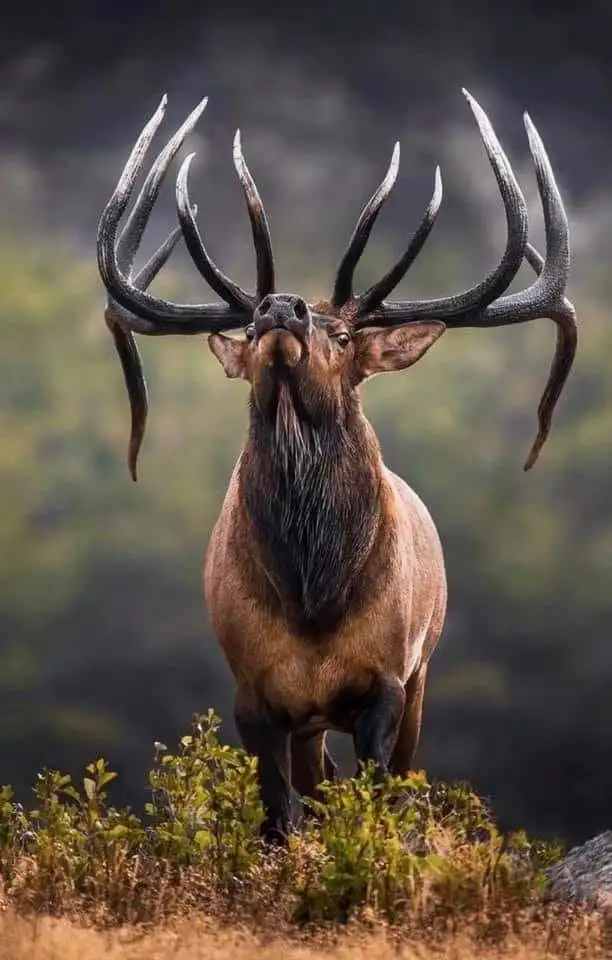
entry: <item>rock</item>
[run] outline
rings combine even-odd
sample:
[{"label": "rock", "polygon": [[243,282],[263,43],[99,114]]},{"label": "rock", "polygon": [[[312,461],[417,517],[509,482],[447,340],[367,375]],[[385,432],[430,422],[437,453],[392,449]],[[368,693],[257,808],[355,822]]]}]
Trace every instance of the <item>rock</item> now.
[{"label": "rock", "polygon": [[581,903],[589,907],[612,912],[612,831],[606,831],[583,844],[572,848],[565,857],[556,864],[546,870],[548,884],[545,895],[547,900]]}]

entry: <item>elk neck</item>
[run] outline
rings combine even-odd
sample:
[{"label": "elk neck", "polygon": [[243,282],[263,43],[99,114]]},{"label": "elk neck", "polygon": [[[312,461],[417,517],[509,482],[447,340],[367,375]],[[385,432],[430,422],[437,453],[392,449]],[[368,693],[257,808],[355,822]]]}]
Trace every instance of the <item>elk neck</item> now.
[{"label": "elk neck", "polygon": [[373,429],[363,415],[358,396],[351,397],[345,412],[318,418],[316,424],[296,406],[288,391],[281,390],[274,410],[262,413],[251,398],[249,435],[241,459],[239,484],[259,560],[263,564],[267,580],[273,587],[274,598],[298,632],[317,635],[334,629],[350,607],[359,605],[359,577],[377,541],[383,514],[380,497],[383,464]]}]

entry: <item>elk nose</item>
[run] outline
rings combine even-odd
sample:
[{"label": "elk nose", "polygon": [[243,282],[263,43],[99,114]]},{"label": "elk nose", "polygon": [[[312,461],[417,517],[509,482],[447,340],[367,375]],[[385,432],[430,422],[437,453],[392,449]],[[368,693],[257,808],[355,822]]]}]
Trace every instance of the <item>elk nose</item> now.
[{"label": "elk nose", "polygon": [[312,325],[312,318],[309,308],[302,297],[290,295],[268,295],[261,302],[254,313],[253,320],[258,337],[274,329],[283,328],[295,334],[302,341],[310,332]]}]

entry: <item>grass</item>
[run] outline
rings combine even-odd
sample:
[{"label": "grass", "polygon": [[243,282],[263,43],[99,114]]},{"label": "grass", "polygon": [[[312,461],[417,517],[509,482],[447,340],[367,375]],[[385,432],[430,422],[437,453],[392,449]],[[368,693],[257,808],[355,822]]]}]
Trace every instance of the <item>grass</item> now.
[{"label": "grass", "polygon": [[502,960],[553,960],[560,956],[588,960],[609,957],[598,929],[592,929],[588,921],[574,925],[572,933],[561,944],[549,937],[544,929],[527,927],[522,936],[509,937],[504,944],[493,949],[464,931],[433,944],[419,938],[399,944],[384,931],[369,932],[361,930],[347,932],[333,941],[314,938],[308,943],[281,936],[264,940],[241,928],[219,929],[210,920],[198,918],[178,922],[152,931],[128,929],[101,931],[85,927],[63,919],[44,918],[28,919],[9,914],[0,918],[0,954],[3,960],[393,960]]},{"label": "grass", "polygon": [[143,816],[110,805],[107,794],[115,776],[103,759],[89,765],[79,786],[58,771],[42,771],[34,788],[35,806],[28,810],[16,803],[8,786],[0,791],[0,955],[4,958],[72,957],[262,957],[371,956],[379,960],[400,950],[405,957],[538,956],[601,957],[612,944],[604,920],[579,910],[544,903],[545,868],[561,856],[561,847],[531,841],[525,834],[501,835],[484,803],[464,784],[430,784],[422,772],[376,784],[372,769],[365,768],[359,778],[323,785],[324,802],[312,804],[306,820],[286,851],[264,849],[257,834],[263,815],[256,783],[256,761],[242,750],[223,746],[218,737],[219,719],[211,713],[196,718],[174,754],[158,743],[149,777],[150,797]]}]

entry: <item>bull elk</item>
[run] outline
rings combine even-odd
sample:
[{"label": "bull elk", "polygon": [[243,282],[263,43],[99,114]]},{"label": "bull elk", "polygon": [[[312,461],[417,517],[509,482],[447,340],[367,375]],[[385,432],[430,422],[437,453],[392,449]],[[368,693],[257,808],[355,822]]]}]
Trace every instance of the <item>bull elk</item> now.
[{"label": "bull elk", "polygon": [[[328,729],[351,733],[358,762],[374,761],[376,771],[403,773],[410,768],[419,737],[427,669],[445,621],[447,590],[443,551],[434,523],[417,493],[385,466],[374,430],[362,412],[358,386],[371,375],[410,368],[448,328],[495,327],[547,317],[557,324],[557,348],[539,408],[539,429],[524,468],[532,467],[548,434],[553,410],[572,366],[577,340],[575,310],[565,296],[570,256],[567,216],[544,145],[527,113],[524,119],[544,214],[546,258],[528,243],[527,205],[508,160],[483,109],[465,90],[505,206],[507,242],[500,264],[482,282],[455,296],[419,301],[391,301],[387,299],[415,259],[432,229],[442,198],[440,171],[422,221],[393,269],[361,295],[354,294],[353,275],[379,213],[399,172],[399,143],[383,180],[363,209],[337,271],[331,297],[309,305],[301,296],[277,293],[271,239],[264,208],[242,153],[239,130],[234,141],[233,160],[248,207],[257,262],[256,293],[248,293],[226,276],[211,259],[202,240],[187,188],[192,154],[182,162],[175,184],[179,226],[134,277],[134,258],[167,169],[207,104],[200,103],[156,158],[121,233],[118,226],[128,206],[148,147],[164,116],[166,97],[143,129],[100,220],[97,244],[99,271],[108,295],[105,318],[114,338],[130,400],[132,423],[128,460],[133,480],[147,416],[147,392],[134,333],[158,336],[208,334],[209,347],[229,378],[243,378],[250,384],[249,429],[209,543],[204,569],[204,592],[213,627],[236,681],[235,721],[245,748],[256,756],[264,813],[263,836],[283,842],[292,827],[292,797],[316,795],[318,784],[336,770],[324,743]],[[182,236],[198,270],[223,302],[192,305],[166,301],[145,291]],[[537,276],[522,292],[504,295],[525,258]],[[242,337],[223,334],[241,329]]]}]

